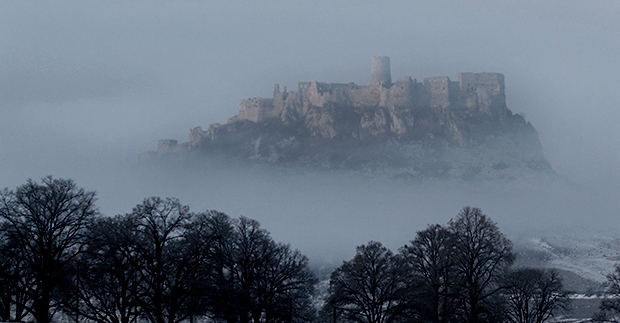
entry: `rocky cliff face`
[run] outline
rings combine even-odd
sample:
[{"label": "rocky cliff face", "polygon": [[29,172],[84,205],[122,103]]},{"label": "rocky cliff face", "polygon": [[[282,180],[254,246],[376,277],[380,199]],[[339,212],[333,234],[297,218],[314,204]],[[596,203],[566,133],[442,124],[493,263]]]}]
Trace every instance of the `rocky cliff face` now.
[{"label": "rocky cliff face", "polygon": [[394,83],[377,81],[365,87],[354,84],[331,84],[313,81],[299,83],[298,91],[281,91],[276,84],[273,98],[251,98],[242,101],[238,115],[233,117],[225,124],[213,124],[205,131],[198,127],[191,130],[188,143],[180,145],[170,141],[160,141],[159,156],[189,152],[223,155],[239,159],[285,165],[298,165],[323,168],[369,170],[403,177],[481,179],[514,178],[554,173],[543,155],[536,129],[521,116],[513,113],[506,107],[503,75],[496,73],[461,73],[453,83],[448,77],[427,78],[422,83],[407,77]]}]

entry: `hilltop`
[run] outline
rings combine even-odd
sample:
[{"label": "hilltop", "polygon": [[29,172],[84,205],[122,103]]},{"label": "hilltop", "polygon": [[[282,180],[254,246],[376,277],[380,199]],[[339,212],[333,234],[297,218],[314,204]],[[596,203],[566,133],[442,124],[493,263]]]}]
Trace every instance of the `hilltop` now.
[{"label": "hilltop", "polygon": [[244,160],[282,165],[335,169],[368,170],[400,177],[416,178],[507,179],[554,173],[544,157],[536,129],[520,115],[512,113],[506,105],[504,75],[499,73],[459,73],[454,82],[448,77],[429,77],[420,82],[407,76],[392,83],[389,57],[373,57],[370,85],[359,85],[352,83],[298,82],[297,91],[289,91],[276,84],[271,98],[254,97],[242,100],[238,114],[228,120],[227,124],[213,124],[205,131],[200,126],[190,130],[188,142],[180,144],[175,140],[160,140],[158,150],[141,155],[142,159],[164,158],[192,154],[217,154]]}]

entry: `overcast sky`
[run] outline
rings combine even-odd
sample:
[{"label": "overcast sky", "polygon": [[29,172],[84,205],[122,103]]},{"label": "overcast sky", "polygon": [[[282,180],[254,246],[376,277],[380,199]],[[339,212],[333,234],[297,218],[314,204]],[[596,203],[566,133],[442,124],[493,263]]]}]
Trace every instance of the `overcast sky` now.
[{"label": "overcast sky", "polygon": [[[372,1],[235,1],[221,3],[206,1],[4,1],[0,4],[0,187],[13,187],[46,175],[74,178],[81,185],[99,192],[101,209],[108,213],[128,211],[128,195],[136,202],[150,194],[174,194],[189,203],[196,199],[181,189],[169,191],[141,182],[141,189],[127,189],[133,162],[138,152],[156,149],[156,140],[168,138],[186,141],[190,128],[225,121],[237,113],[240,100],[246,97],[271,96],[275,82],[296,91],[298,81],[352,82],[369,84],[371,56],[391,56],[392,78],[446,76],[454,79],[459,72],[499,72],[505,75],[508,107],[515,113],[523,113],[539,132],[545,155],[557,173],[585,188],[603,188],[585,203],[601,203],[595,207],[607,217],[617,216],[616,194],[620,177],[620,95],[618,78],[620,74],[620,1],[383,1],[380,5]],[[227,203],[209,202],[197,206],[229,208],[221,211],[255,217],[289,206],[307,207],[313,203],[290,195],[287,204],[265,201],[266,194],[252,197],[263,202],[241,205],[225,198],[241,194],[232,184],[227,191],[212,191]],[[460,195],[450,205],[455,215],[465,198]],[[341,183],[314,183],[339,190]],[[277,195],[283,183],[273,184]],[[250,214],[259,204],[265,210]],[[403,210],[412,205],[395,203]]]}]

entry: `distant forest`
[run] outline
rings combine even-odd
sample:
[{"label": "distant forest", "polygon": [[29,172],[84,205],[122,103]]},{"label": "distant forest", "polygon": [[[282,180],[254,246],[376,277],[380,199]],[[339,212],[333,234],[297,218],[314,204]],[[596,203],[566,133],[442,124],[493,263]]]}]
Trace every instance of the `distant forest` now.
[{"label": "distant forest", "polygon": [[[478,208],[465,207],[445,225],[435,224],[412,235],[412,240],[394,253],[376,240],[357,247],[356,255],[332,271],[327,295],[316,290],[318,280],[308,265],[308,258],[287,244],[274,241],[257,221],[244,217],[234,218],[217,211],[194,212],[174,198],[148,197],[126,214],[104,217],[98,211],[95,192],[83,190],[71,180],[47,177],[38,182],[30,180],[17,188],[0,190],[0,321],[132,323],[224,322],[228,323],[291,322],[335,323],[340,322],[378,323],[423,322],[545,322],[570,312],[570,298],[557,271],[549,269],[515,267],[511,241],[507,239],[494,222]],[[594,320],[616,322],[620,311],[620,268],[608,276],[608,294]]]}]

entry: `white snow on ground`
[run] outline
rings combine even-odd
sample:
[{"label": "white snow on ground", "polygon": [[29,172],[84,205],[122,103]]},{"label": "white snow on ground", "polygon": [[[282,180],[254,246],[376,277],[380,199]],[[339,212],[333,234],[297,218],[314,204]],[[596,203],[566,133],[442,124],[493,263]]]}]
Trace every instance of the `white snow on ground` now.
[{"label": "white snow on ground", "polygon": [[552,251],[550,250],[554,249],[546,243],[547,242],[542,241],[542,238],[533,238],[530,240],[534,245],[535,246],[540,247],[546,250]]},{"label": "white snow on ground", "polygon": [[614,270],[614,267],[620,259],[620,239],[616,237],[580,237],[564,234],[558,234],[556,235],[546,235],[522,240],[517,243],[520,248],[532,250],[546,255],[547,259],[544,264],[545,267],[552,267],[569,271],[587,279],[602,283],[606,281],[606,276]]}]

